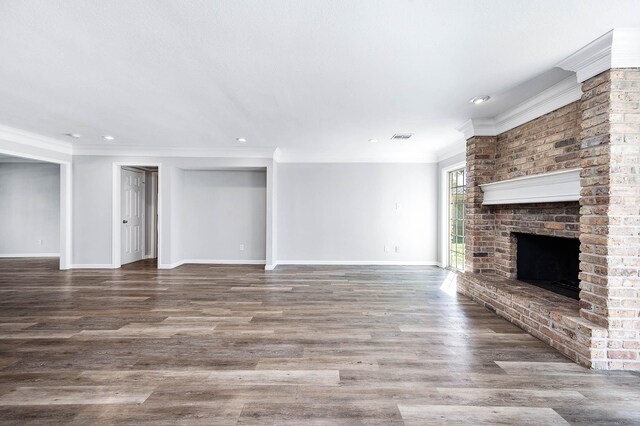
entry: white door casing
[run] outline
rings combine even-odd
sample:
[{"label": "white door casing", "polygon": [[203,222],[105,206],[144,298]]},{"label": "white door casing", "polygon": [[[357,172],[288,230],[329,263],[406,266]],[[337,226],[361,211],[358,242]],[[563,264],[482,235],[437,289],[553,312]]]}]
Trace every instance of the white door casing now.
[{"label": "white door casing", "polygon": [[152,172],[150,176],[151,176],[151,181],[152,187],[150,204],[151,202],[151,217],[148,219],[151,221],[151,225],[149,228],[151,231],[151,235],[149,240],[151,241],[151,246],[148,254],[149,254],[151,258],[158,258],[158,189],[158,172]]},{"label": "white door casing", "polygon": [[121,263],[125,264],[144,259],[144,222],[145,200],[145,190],[144,173],[123,168],[121,174]]}]

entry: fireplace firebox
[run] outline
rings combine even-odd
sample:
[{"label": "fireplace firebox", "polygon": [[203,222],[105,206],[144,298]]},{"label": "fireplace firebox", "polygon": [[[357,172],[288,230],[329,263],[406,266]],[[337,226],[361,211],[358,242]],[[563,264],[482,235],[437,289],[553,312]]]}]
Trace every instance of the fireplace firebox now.
[{"label": "fireplace firebox", "polygon": [[580,243],[578,239],[545,236],[520,233],[516,233],[517,245],[517,279],[574,299],[579,299],[579,253]]}]

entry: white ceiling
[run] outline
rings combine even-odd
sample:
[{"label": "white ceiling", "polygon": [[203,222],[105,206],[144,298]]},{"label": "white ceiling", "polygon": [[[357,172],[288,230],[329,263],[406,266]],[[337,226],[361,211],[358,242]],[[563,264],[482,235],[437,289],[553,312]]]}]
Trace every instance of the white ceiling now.
[{"label": "white ceiling", "polygon": [[[73,144],[203,148],[237,146],[236,137],[248,138],[247,147],[279,146],[285,159],[358,160],[421,159],[462,139],[455,127],[469,118],[493,116],[566,77],[567,73],[552,67],[564,58],[614,27],[640,27],[640,0],[453,0],[423,1],[401,0],[271,0],[188,1],[130,0],[4,0],[0,2],[0,123],[63,140],[69,131],[84,135]],[[395,132],[412,132],[415,136],[407,143],[393,143],[388,140]],[[493,96],[489,103],[475,107],[467,102],[470,97],[487,94]],[[106,133],[117,137],[113,143],[100,139]]]}]

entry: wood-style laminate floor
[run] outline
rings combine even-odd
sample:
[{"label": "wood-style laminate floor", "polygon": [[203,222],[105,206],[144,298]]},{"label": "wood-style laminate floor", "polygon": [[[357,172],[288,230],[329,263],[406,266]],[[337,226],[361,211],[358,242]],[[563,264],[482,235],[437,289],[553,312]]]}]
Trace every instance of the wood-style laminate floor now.
[{"label": "wood-style laminate floor", "polygon": [[640,374],[627,372],[592,372],[575,365],[549,347],[466,298],[452,292],[449,272],[433,267],[281,267],[271,272],[250,266],[229,267],[185,266],[169,271],[157,271],[148,261],[115,270],[57,271],[54,260],[0,260],[0,421],[4,424],[203,424],[207,425],[288,424],[296,425],[337,424],[395,425],[442,424],[640,424]]}]

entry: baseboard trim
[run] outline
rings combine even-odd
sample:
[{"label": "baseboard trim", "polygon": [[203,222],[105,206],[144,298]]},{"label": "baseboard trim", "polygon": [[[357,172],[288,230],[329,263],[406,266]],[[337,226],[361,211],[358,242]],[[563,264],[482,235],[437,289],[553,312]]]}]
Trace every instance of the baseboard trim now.
[{"label": "baseboard trim", "polygon": [[279,260],[276,265],[341,265],[364,266],[368,265],[373,266],[438,266],[438,261],[391,261],[385,260],[373,261],[365,260],[367,261],[357,260]]},{"label": "baseboard trim", "polygon": [[185,259],[181,260],[182,264],[200,264],[229,265],[264,265],[266,261],[264,260],[259,260],[237,259],[228,260],[222,259]]},{"label": "baseboard trim", "polygon": [[113,264],[72,264],[70,269],[116,269]]},{"label": "baseboard trim", "polygon": [[158,269],[173,269],[184,264],[184,262],[183,260],[168,264],[158,264]]},{"label": "baseboard trim", "polygon": [[205,264],[216,265],[264,265],[266,261],[264,260],[257,260],[235,259],[228,260],[222,259],[185,259],[169,264],[159,264],[157,269],[171,269],[187,264]]},{"label": "baseboard trim", "polygon": [[55,257],[60,257],[60,253],[11,253],[3,254],[5,253],[1,254],[0,253],[0,258],[34,258]]},{"label": "baseboard trim", "polygon": [[[232,260],[210,259],[186,259],[168,264],[159,264],[157,269],[172,269],[187,264],[238,265],[265,265],[265,270],[273,270],[280,265],[305,265],[366,266],[436,266],[441,267],[440,263],[436,261],[373,261],[351,260],[285,260],[272,264],[266,264],[264,260],[242,260],[236,259]],[[110,264],[73,264],[70,269],[112,269],[117,268]]]}]

